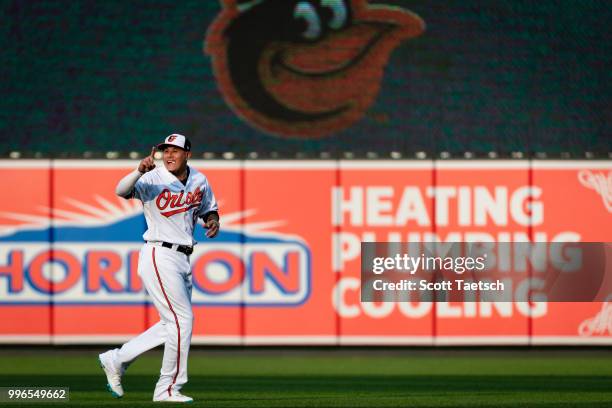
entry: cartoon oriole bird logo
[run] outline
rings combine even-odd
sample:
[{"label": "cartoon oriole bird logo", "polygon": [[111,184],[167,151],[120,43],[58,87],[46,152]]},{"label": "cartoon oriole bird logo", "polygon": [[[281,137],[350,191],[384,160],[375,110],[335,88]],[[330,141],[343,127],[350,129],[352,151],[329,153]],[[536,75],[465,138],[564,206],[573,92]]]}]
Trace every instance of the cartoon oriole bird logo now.
[{"label": "cartoon oriole bird logo", "polygon": [[402,8],[380,5],[369,5],[366,0],[222,0],[222,10],[208,30],[205,42],[205,52],[212,57],[214,74],[224,99],[239,117],[266,133],[284,137],[319,138],[347,128],[362,117],[378,94],[386,65],[391,53],[401,42],[419,35],[424,31],[425,24],[419,16]]}]

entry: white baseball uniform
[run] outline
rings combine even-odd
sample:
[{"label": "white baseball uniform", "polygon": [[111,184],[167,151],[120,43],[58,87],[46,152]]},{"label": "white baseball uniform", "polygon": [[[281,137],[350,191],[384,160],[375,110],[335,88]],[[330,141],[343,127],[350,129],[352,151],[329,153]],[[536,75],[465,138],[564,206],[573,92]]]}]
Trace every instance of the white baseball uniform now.
[{"label": "white baseball uniform", "polygon": [[[122,372],[137,356],[161,344],[165,344],[161,373],[154,392],[153,400],[172,396],[173,392],[178,392],[187,381],[187,358],[191,340],[193,316],[191,301],[192,283],[189,256],[177,250],[178,246],[192,246],[196,243],[193,238],[194,227],[198,219],[218,210],[217,204],[211,188],[205,176],[193,167],[189,167],[189,174],[185,185],[164,167],[160,166],[138,178],[131,196],[139,199],[143,202],[147,228],[143,236],[146,242],[140,252],[138,272],[160,315],[160,321],[138,336],[127,342],[119,349],[111,350],[113,364]],[[163,243],[173,244],[172,248],[162,246]]]}]

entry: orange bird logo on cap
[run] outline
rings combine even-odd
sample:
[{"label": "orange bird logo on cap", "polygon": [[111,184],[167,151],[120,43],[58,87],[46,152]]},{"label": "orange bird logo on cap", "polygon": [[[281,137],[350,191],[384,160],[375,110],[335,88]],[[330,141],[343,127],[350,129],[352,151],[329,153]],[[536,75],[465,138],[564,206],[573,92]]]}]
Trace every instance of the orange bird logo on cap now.
[{"label": "orange bird logo on cap", "polygon": [[223,9],[209,29],[205,41],[205,52],[212,57],[213,70],[220,90],[226,102],[238,116],[256,128],[273,135],[308,139],[324,137],[347,128],[360,119],[376,99],[390,53],[403,41],[420,35],[426,26],[419,16],[402,8],[379,5],[368,5],[367,0],[221,0]]}]

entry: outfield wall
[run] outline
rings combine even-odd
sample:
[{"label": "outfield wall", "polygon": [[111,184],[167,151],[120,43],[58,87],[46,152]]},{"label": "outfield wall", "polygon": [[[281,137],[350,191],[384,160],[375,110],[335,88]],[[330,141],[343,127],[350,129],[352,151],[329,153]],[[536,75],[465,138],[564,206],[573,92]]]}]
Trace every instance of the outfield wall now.
[{"label": "outfield wall", "polygon": [[[359,303],[360,241],[479,241],[612,241],[612,161],[194,161],[190,163],[207,175],[221,206],[222,232],[215,240],[208,240],[200,227],[195,236],[200,243],[192,256],[195,322],[193,339],[196,344],[243,345],[517,345],[540,344],[585,345],[612,344],[612,307],[605,303],[457,303],[447,302]],[[136,161],[0,160],[0,174],[6,185],[0,210],[0,343],[74,344],[120,342],[140,332],[158,320],[136,272],[145,224],[140,203],[115,197],[115,183],[136,165]]]}]

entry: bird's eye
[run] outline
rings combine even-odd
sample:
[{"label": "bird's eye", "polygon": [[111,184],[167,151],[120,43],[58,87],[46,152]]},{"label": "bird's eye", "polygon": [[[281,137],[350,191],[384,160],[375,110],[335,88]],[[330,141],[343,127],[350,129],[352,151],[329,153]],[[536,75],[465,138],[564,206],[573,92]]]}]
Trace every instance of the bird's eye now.
[{"label": "bird's eye", "polygon": [[347,21],[348,17],[348,12],[347,7],[344,0],[321,0],[321,6],[331,10],[332,16],[329,21],[328,24],[329,27],[335,30],[339,29],[343,27]]},{"label": "bird's eye", "polygon": [[300,2],[296,4],[294,11],[294,18],[304,20],[305,24],[305,28],[301,35],[306,39],[311,40],[315,40],[320,37],[322,30],[321,25],[321,21],[314,6],[307,2]]}]

